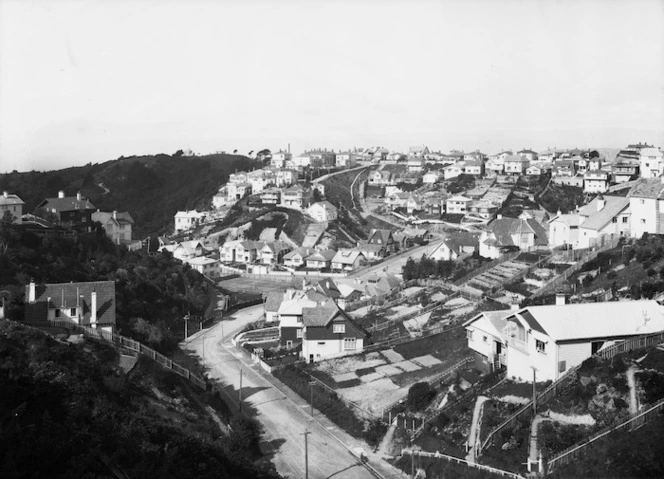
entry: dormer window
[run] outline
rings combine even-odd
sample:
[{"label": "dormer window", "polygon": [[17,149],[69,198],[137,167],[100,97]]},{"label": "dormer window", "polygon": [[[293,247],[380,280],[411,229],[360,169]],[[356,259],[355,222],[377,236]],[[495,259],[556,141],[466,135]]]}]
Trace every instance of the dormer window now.
[{"label": "dormer window", "polygon": [[334,324],[333,327],[333,333],[337,334],[341,334],[345,333],[345,324]]}]

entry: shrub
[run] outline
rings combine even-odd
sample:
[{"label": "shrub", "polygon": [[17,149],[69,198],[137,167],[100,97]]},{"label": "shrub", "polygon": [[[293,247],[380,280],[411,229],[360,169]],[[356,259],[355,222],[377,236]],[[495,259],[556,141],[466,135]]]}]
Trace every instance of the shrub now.
[{"label": "shrub", "polygon": [[435,392],[427,382],[419,382],[414,384],[409,388],[407,400],[407,406],[412,411],[420,411],[426,408],[431,401],[435,396]]}]

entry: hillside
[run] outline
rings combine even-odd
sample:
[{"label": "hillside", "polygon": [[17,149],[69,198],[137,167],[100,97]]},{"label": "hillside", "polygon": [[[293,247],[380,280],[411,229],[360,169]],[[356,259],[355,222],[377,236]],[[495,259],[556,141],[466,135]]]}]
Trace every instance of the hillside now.
[{"label": "hillside", "polygon": [[129,211],[135,220],[134,237],[140,239],[152,234],[160,234],[172,228],[174,214],[179,210],[208,208],[212,197],[233,172],[260,167],[259,163],[240,155],[217,154],[190,157],[161,155],[128,157],[97,164],[45,172],[8,173],[0,175],[0,191],[6,191],[19,195],[26,203],[25,211],[31,212],[44,198],[57,196],[59,190],[64,190],[67,195],[73,196],[79,191],[99,209],[107,211]]},{"label": "hillside", "polygon": [[[127,373],[119,365],[119,353],[110,346],[92,341],[73,344],[56,340],[41,332],[0,320],[0,473],[2,478],[37,477],[80,477],[277,478],[274,466],[261,459],[259,448],[259,426],[252,420],[231,417],[228,409],[217,395],[196,390],[183,379],[158,367],[147,359],[141,360]],[[234,435],[228,436],[229,422]]]}]

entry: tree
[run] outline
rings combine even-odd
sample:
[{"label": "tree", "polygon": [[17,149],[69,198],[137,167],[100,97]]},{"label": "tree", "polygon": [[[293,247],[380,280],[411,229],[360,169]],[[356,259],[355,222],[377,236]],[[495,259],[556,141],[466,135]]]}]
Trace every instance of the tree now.
[{"label": "tree", "polygon": [[412,385],[409,389],[407,399],[407,407],[412,411],[420,411],[426,408],[431,401],[435,396],[435,390],[432,390],[428,382],[419,382]]}]

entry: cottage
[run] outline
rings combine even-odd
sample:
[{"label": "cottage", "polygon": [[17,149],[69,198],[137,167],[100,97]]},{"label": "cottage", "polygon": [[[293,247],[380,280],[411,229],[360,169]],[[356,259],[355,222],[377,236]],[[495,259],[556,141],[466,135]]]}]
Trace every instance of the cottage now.
[{"label": "cottage", "polygon": [[444,179],[447,180],[455,178],[459,176],[464,173],[465,165],[464,163],[458,163],[456,164],[452,164],[448,166],[443,169]]},{"label": "cottage", "polygon": [[578,248],[588,248],[599,244],[601,237],[606,236],[610,238],[622,236],[629,236],[630,232],[630,212],[629,208],[630,202],[629,198],[599,195],[588,204],[578,209],[579,220],[578,239]]},{"label": "cottage", "polygon": [[524,175],[527,169],[530,164],[530,160],[524,157],[517,155],[511,155],[506,157],[504,161],[504,170],[505,174],[510,175]]},{"label": "cottage", "polygon": [[465,233],[456,233],[448,237],[436,248],[429,254],[429,258],[435,260],[452,261],[456,261],[470,255],[479,250],[479,243],[477,234]]},{"label": "cottage", "polygon": [[573,249],[578,247],[580,216],[576,213],[572,214],[562,214],[559,210],[556,215],[548,221],[548,235],[549,247],[554,248],[570,245]]},{"label": "cottage", "polygon": [[358,326],[337,306],[333,300],[329,299],[316,307],[303,307],[303,333],[302,358],[308,363],[349,354],[355,354],[361,352],[368,335]]},{"label": "cottage", "polygon": [[303,334],[303,309],[307,307],[315,308],[318,304],[316,300],[309,299],[305,291],[292,290],[288,289],[285,293],[282,301],[278,308],[280,346],[290,349],[302,342]]},{"label": "cottage", "polygon": [[510,247],[517,248],[526,251],[539,246],[546,246],[548,243],[547,232],[539,222],[532,218],[502,218],[499,214],[497,218],[490,222],[482,233],[479,239],[479,252],[481,256],[488,258],[499,258],[503,252]]},{"label": "cottage", "polygon": [[461,195],[457,195],[451,197],[447,199],[446,204],[446,214],[464,214],[468,211],[468,207],[472,201],[470,198]]},{"label": "cottage", "polygon": [[641,179],[632,189],[629,194],[631,218],[631,235],[639,239],[644,233],[655,234],[664,234],[664,180],[657,178],[655,179]]},{"label": "cottage", "polygon": [[376,244],[358,243],[357,248],[367,261],[371,262],[376,261],[383,259],[386,252],[384,246]]},{"label": "cottage", "polygon": [[288,253],[283,256],[283,265],[292,268],[298,268],[305,265],[305,258],[309,256],[315,252],[315,250],[311,248],[303,247],[294,250]]},{"label": "cottage", "polygon": [[32,280],[26,288],[25,300],[25,321],[29,324],[46,325],[54,321],[63,321],[99,329],[112,333],[116,323],[116,308],[115,281],[107,281],[49,284],[36,284]]},{"label": "cottage", "polygon": [[365,258],[359,250],[355,249],[340,249],[332,260],[331,266],[333,270],[344,271],[352,271],[360,267],[365,262]]},{"label": "cottage", "polygon": [[485,166],[483,160],[464,160],[464,173],[468,175],[477,176],[484,176]]},{"label": "cottage", "polygon": [[305,258],[307,268],[320,270],[325,269],[329,269],[331,265],[332,260],[336,255],[337,251],[330,249],[321,251],[317,251]]},{"label": "cottage", "polygon": [[333,204],[328,201],[320,201],[313,204],[307,208],[307,212],[315,221],[320,222],[326,222],[335,221],[338,217],[338,213],[337,209]]},{"label": "cottage", "polygon": [[175,227],[174,228],[175,233],[189,230],[194,228],[200,225],[204,221],[205,217],[204,213],[193,210],[189,211],[178,211],[174,218]]},{"label": "cottage", "polygon": [[278,291],[272,291],[265,294],[264,298],[265,298],[264,304],[265,322],[268,324],[279,323],[279,308],[284,300],[286,293]]},{"label": "cottage", "polygon": [[533,162],[538,160],[538,153],[532,150],[528,149],[524,149],[517,152],[517,155],[522,157],[528,160],[528,162]]},{"label": "cottage", "polygon": [[298,184],[282,190],[281,197],[281,206],[297,209],[304,209],[310,206],[312,194],[311,189]]},{"label": "cottage", "polygon": [[4,218],[7,214],[13,223],[22,224],[23,208],[25,204],[21,198],[14,194],[10,194],[5,190],[0,198],[0,220]]},{"label": "cottage", "polygon": [[503,331],[507,324],[505,320],[513,311],[506,310],[500,311],[489,311],[483,312],[473,317],[464,323],[467,339],[469,349],[473,350],[474,363],[474,367],[479,370],[487,373],[495,371],[507,366],[507,353],[506,340]]},{"label": "cottage", "polygon": [[190,265],[192,269],[193,269],[206,276],[209,278],[213,278],[219,276],[220,272],[220,266],[219,259],[207,256],[198,256],[185,260],[184,262]]},{"label": "cottage", "polygon": [[261,263],[267,265],[273,265],[281,263],[284,257],[290,250],[289,246],[286,243],[279,241],[273,242],[265,242],[257,253]]},{"label": "cottage", "polygon": [[383,249],[383,255],[385,256],[389,253],[394,253],[397,249],[393,236],[393,232],[390,230],[372,229],[367,240],[367,244],[380,245]]},{"label": "cottage", "polygon": [[[108,237],[115,244],[133,245],[137,242],[132,242],[132,228],[134,221],[129,212],[104,212],[98,211],[92,214],[92,220],[101,223]],[[141,244],[138,240],[138,248],[135,246],[129,248],[132,249],[140,249]]]}]

